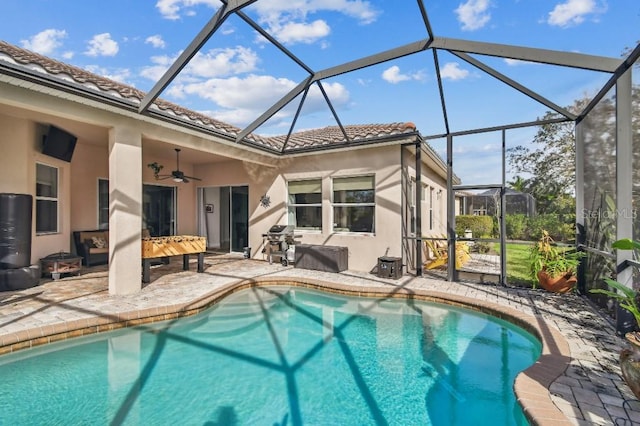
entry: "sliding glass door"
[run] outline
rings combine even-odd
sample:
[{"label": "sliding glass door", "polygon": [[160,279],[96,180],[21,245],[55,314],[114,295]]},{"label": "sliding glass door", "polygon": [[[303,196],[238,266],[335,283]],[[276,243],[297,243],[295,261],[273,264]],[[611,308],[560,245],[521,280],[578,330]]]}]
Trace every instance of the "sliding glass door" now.
[{"label": "sliding glass door", "polygon": [[200,188],[199,195],[200,212],[199,221],[199,234],[207,237],[207,246],[212,249],[218,249],[224,252],[242,252],[244,247],[248,245],[248,219],[249,215],[248,200],[248,186],[228,186],[224,187],[214,187]]},{"label": "sliding glass door", "polygon": [[143,229],[148,229],[151,236],[164,236],[175,235],[176,231],[176,200],[175,187],[171,187],[145,184],[143,187],[143,215],[142,219],[143,223]]},{"label": "sliding glass door", "polygon": [[[142,224],[142,228],[149,230],[151,236],[164,236],[175,235],[176,231],[176,187],[152,185],[143,184]],[[108,229],[109,221],[109,181],[106,179],[99,179],[98,184],[98,217],[99,229]]]}]

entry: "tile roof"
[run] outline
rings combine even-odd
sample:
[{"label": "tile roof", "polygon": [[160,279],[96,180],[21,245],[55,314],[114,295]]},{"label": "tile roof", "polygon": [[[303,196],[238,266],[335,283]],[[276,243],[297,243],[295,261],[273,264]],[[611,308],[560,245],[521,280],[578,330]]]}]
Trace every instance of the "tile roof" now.
[{"label": "tile roof", "polygon": [[[406,134],[411,135],[417,133],[416,126],[409,122],[384,124],[351,125],[343,126],[344,134],[339,125],[297,132],[290,135],[266,136],[251,134],[244,138],[244,142],[276,152],[294,152],[304,150],[342,146],[352,143],[371,143]],[[102,94],[126,100],[138,106],[146,94],[135,88],[92,73],[82,69],[15,46],[0,40],[0,60],[21,66],[33,72],[40,72],[57,78],[62,83],[74,82],[91,91],[97,91]],[[198,112],[190,110],[157,97],[150,108],[164,116],[172,117],[222,133],[232,138],[236,138],[241,129]]]}]

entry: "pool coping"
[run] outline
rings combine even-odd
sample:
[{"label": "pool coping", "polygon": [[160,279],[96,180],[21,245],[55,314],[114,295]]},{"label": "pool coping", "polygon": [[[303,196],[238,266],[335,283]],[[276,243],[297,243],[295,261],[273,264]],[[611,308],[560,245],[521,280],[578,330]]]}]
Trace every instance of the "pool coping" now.
[{"label": "pool coping", "polygon": [[549,388],[555,379],[565,372],[572,359],[568,343],[558,330],[548,325],[542,317],[523,313],[513,308],[467,297],[440,292],[402,287],[362,286],[357,286],[310,278],[281,276],[244,279],[223,285],[190,302],[121,312],[45,325],[0,336],[0,355],[71,338],[145,324],[169,320],[194,315],[207,309],[230,294],[253,287],[279,285],[317,289],[350,296],[394,298],[411,298],[461,307],[484,313],[507,321],[528,331],[542,343],[542,351],[540,357],[534,364],[517,376],[514,385],[515,398],[521,406],[528,421],[533,425],[573,425],[552,400]]}]

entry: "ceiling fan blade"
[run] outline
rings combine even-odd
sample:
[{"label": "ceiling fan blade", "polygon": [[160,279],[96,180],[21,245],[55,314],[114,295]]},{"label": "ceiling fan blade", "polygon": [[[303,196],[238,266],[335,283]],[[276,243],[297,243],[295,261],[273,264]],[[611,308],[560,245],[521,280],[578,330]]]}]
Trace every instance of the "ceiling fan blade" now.
[{"label": "ceiling fan blade", "polygon": [[187,178],[198,181],[201,181],[201,179],[196,177],[190,176],[186,176],[185,174],[184,178]]}]

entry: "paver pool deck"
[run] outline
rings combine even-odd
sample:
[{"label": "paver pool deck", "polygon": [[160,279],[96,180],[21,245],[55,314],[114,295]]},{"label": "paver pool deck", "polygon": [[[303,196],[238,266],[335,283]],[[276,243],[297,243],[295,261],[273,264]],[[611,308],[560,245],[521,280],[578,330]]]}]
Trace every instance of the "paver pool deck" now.
[{"label": "paver pool deck", "polygon": [[0,293],[0,355],[49,342],[152,321],[170,319],[199,312],[229,293],[249,286],[279,283],[321,288],[336,292],[381,297],[417,297],[465,306],[505,318],[536,334],[543,341],[543,353],[538,362],[517,377],[515,385],[516,396],[533,424],[550,425],[640,425],[640,405],[622,379],[618,361],[619,352],[626,342],[616,335],[613,325],[588,303],[586,299],[576,294],[559,295],[537,290],[461,282],[453,283],[437,279],[406,275],[397,280],[379,278],[373,274],[351,271],[336,274],[283,266],[258,260],[249,260],[233,255],[213,255],[205,257],[205,272],[181,271],[182,261],[152,268],[151,281],[137,294],[112,296],[108,294],[108,280],[106,266],[86,268],[80,276],[65,277],[55,282],[44,278],[39,286],[26,290]]}]

